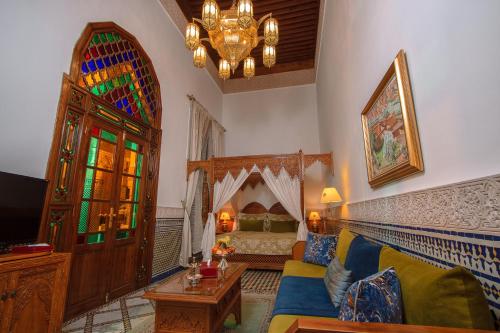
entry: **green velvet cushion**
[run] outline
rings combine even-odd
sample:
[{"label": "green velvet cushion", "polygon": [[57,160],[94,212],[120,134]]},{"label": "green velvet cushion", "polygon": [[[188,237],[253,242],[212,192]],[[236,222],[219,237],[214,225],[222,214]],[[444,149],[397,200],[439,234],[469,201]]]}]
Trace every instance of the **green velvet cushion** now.
[{"label": "green velvet cushion", "polygon": [[291,232],[295,232],[296,230],[296,222],[294,221],[275,221],[271,220],[270,223],[270,232],[278,233]]},{"label": "green velvet cushion", "polygon": [[239,222],[239,230],[242,231],[258,231],[262,232],[264,227],[264,220],[244,219],[240,219]]},{"label": "green velvet cushion", "polygon": [[493,329],[493,322],[485,296],[478,280],[466,269],[458,266],[447,270],[430,265],[388,247],[384,246],[380,254],[379,271],[393,266],[400,281],[403,301],[404,321],[407,324],[482,329]]},{"label": "green velvet cushion", "polygon": [[338,239],[336,251],[335,253],[339,260],[342,265],[345,265],[345,263],[350,246],[350,245],[352,241],[356,236],[349,231],[348,229],[344,228],[343,228],[340,233]]}]

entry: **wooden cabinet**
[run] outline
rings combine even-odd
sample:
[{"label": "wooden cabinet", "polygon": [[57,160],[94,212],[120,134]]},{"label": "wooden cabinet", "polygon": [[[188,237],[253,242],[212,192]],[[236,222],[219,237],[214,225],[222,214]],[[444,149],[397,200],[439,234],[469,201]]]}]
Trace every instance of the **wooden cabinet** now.
[{"label": "wooden cabinet", "polygon": [[71,255],[66,253],[55,253],[44,255],[17,255],[0,256],[0,333],[25,333],[60,332],[63,318],[67,287],[70,259]]}]

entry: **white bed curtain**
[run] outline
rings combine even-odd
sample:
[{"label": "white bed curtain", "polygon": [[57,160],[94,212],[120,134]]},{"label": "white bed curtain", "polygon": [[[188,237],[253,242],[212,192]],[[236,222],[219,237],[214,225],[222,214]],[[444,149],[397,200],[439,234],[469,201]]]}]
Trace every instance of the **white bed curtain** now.
[{"label": "white bed curtain", "polygon": [[265,167],[261,174],[268,187],[287,211],[293,217],[299,222],[299,226],[297,234],[297,240],[302,241],[306,241],[308,230],[302,214],[301,199],[301,189],[299,177],[291,177],[286,170],[282,167],[277,177],[268,167]]},{"label": "white bed curtain", "polygon": [[237,191],[235,195],[231,198],[231,204],[233,211],[235,214],[234,220],[231,231],[235,231],[239,229],[238,227],[239,223],[238,213],[239,211],[239,207],[238,203],[239,199],[239,192]]},{"label": "white bed curtain", "polygon": [[204,231],[202,241],[202,245],[203,259],[206,261],[211,260],[212,255],[211,250],[215,242],[216,226],[215,213],[219,211],[223,207],[225,203],[229,201],[239,189],[252,171],[248,172],[243,168],[236,179],[228,172],[222,182],[217,181],[214,185],[213,204],[212,212],[209,213],[207,222]]},{"label": "white bed curtain", "polygon": [[[190,116],[190,130],[188,142],[189,143],[187,156],[188,160],[196,161],[201,159],[203,147],[203,140],[206,135],[211,122],[211,117],[197,101],[191,99]],[[189,213],[191,210],[195,196],[199,176],[202,171],[198,170],[189,174],[186,190],[186,194],[184,204],[184,216],[181,248],[179,260],[179,264],[182,266],[188,266],[188,261],[192,254],[192,240],[191,223]]]}]

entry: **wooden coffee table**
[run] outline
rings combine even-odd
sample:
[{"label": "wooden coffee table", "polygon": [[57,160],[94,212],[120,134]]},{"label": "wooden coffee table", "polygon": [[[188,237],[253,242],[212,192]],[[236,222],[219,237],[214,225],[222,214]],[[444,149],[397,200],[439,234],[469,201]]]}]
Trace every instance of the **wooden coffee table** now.
[{"label": "wooden coffee table", "polygon": [[144,298],[156,300],[155,332],[160,333],[192,333],[215,333],[221,331],[225,320],[230,313],[234,314],[237,323],[241,323],[241,277],[249,264],[233,262],[228,267],[223,277],[206,279],[202,279],[199,285],[192,287],[186,277],[187,271],[178,273],[157,287],[145,293]]}]

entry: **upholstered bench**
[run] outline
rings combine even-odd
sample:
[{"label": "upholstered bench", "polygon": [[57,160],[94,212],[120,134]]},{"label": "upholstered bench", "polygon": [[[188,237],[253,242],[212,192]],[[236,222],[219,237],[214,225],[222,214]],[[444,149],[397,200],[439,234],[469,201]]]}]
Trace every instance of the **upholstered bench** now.
[{"label": "upholstered bench", "polygon": [[[462,328],[489,330],[494,329],[493,319],[480,284],[471,273],[461,267],[445,270],[420,261],[384,245],[378,252],[378,271],[394,266],[400,282],[403,308],[403,321],[406,332],[414,332],[413,325],[437,326],[432,332],[437,332],[444,327],[454,327],[453,332],[460,332]],[[293,249],[293,260],[286,261],[268,333],[295,332],[300,323],[308,323],[308,329],[315,325],[326,332],[329,326],[332,330],[343,327],[350,332],[356,332],[359,326],[359,331],[370,332],[366,327],[371,327],[369,323],[360,323],[340,322],[336,319],[338,312],[331,301],[323,281],[327,267],[303,262],[305,242],[298,242]],[[341,263],[345,264],[349,251],[356,252],[357,241],[353,242],[356,236],[344,228],[339,235],[336,250],[336,255]],[[382,325],[373,323],[374,328]]]}]

